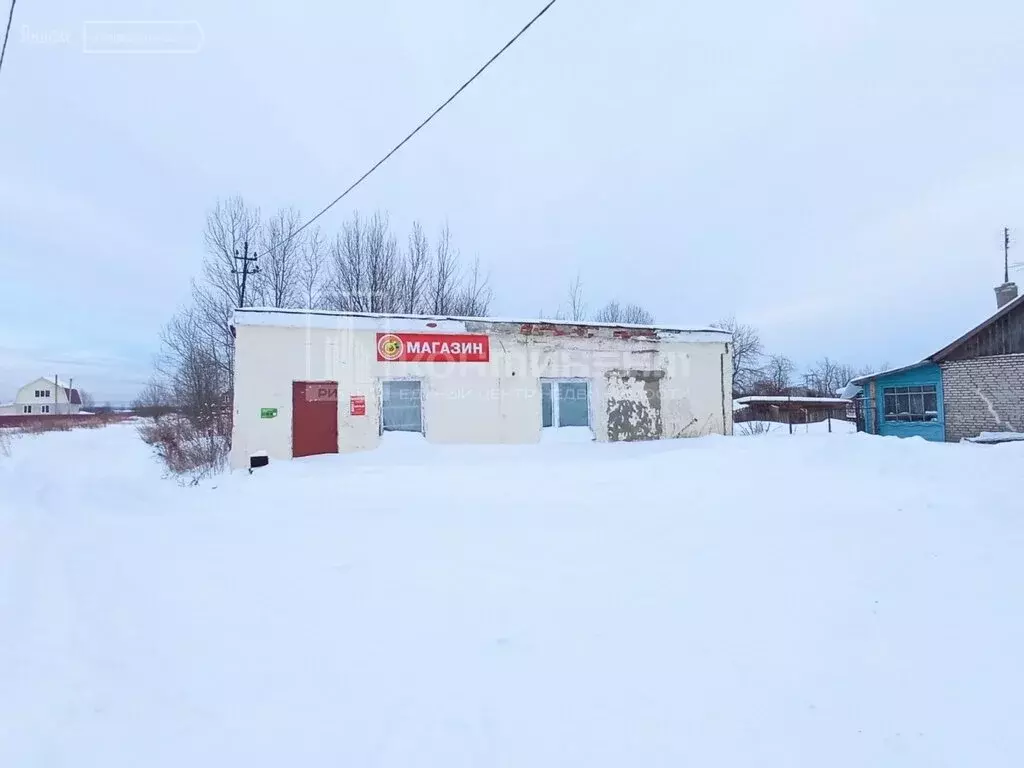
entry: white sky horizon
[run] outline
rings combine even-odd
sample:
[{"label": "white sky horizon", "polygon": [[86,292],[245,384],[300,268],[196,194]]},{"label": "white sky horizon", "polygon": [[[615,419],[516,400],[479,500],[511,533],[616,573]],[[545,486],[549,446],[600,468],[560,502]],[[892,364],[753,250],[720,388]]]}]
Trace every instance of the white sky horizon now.
[{"label": "white sky horizon", "polygon": [[[661,325],[704,325],[730,315],[759,329],[767,351],[789,355],[801,369],[825,355],[855,366],[909,363],[932,353],[991,314],[1002,275],[1002,226],[1024,232],[1024,145],[1020,142],[1024,8],[1007,1],[906,3],[784,0],[769,7],[746,1],[698,7],[662,0],[634,3],[562,0],[438,118],[319,223],[330,234],[353,212],[387,211],[401,241],[413,219],[434,234],[446,221],[462,254],[480,259],[494,286],[493,314],[528,317],[556,311],[578,272],[592,310],[610,299],[643,304]],[[256,0],[56,0],[48,4],[18,3],[0,81],[0,271],[5,289],[0,308],[0,402],[36,376],[72,377],[99,400],[130,401],[149,377],[161,327],[187,299],[202,260],[204,216],[218,200],[238,194],[267,213],[292,205],[309,216],[347,187],[473,72],[542,6],[540,0],[410,2],[391,0],[356,7],[301,0],[283,6]],[[202,36],[195,54],[83,54],[84,23],[108,20],[196,21]]]}]

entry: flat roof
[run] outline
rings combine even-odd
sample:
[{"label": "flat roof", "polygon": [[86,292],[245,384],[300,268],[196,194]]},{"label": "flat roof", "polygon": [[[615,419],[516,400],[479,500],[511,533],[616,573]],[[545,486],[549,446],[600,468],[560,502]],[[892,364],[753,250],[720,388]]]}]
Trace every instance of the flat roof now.
[{"label": "flat roof", "polygon": [[[657,334],[684,335],[691,341],[728,342],[732,337],[731,332],[706,326],[673,326],[654,324],[639,324],[565,320],[406,314],[251,307],[234,309],[233,324],[237,326],[269,326],[335,329],[348,328],[371,330],[394,330],[395,321],[424,321],[437,323],[436,331],[454,331],[465,330],[465,323],[536,325],[560,327],[586,327],[653,331]],[[707,336],[702,339],[693,336]]]}]

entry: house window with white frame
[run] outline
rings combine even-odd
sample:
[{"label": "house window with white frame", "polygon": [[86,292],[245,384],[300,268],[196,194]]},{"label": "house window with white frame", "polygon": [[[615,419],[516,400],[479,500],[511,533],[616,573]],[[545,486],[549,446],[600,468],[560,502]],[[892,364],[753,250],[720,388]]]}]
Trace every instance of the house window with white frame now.
[{"label": "house window with white frame", "polygon": [[542,407],[542,427],[591,427],[589,381],[579,379],[550,379],[541,381]]},{"label": "house window with white frame", "polygon": [[23,407],[23,414],[31,414],[32,410],[32,406],[30,405],[26,405],[24,406]]}]

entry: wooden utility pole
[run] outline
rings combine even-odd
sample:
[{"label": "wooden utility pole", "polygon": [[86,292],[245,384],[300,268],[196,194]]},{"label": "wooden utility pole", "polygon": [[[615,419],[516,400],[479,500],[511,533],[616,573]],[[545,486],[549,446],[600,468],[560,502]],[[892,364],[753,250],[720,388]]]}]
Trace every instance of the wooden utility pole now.
[{"label": "wooden utility pole", "polygon": [[246,306],[245,301],[246,297],[247,281],[248,275],[259,273],[259,268],[256,264],[259,256],[255,253],[249,256],[249,244],[246,240],[243,245],[243,252],[240,256],[236,248],[234,259],[241,263],[241,269],[235,268],[232,270],[233,274],[242,274],[239,295],[239,308]]}]

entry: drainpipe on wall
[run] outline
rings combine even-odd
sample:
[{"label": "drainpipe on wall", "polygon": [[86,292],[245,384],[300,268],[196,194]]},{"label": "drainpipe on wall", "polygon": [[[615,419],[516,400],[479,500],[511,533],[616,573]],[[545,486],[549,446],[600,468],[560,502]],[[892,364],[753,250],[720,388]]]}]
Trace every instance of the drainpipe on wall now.
[{"label": "drainpipe on wall", "polygon": [[[726,413],[726,406],[724,368],[724,362],[725,352],[720,353],[720,380],[722,395],[723,435],[732,434],[730,429],[727,433],[728,423]],[[728,345],[726,345],[726,350],[728,350]]]}]

